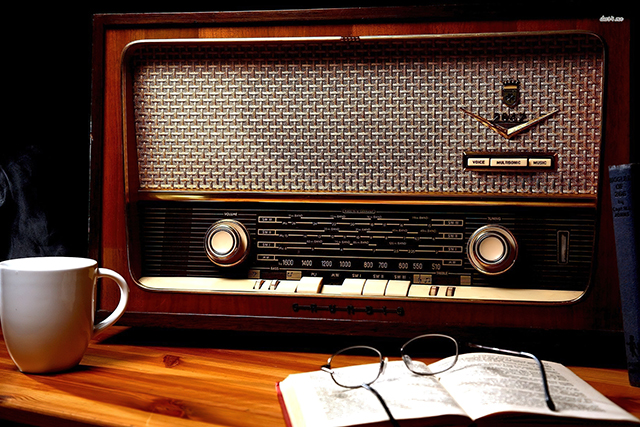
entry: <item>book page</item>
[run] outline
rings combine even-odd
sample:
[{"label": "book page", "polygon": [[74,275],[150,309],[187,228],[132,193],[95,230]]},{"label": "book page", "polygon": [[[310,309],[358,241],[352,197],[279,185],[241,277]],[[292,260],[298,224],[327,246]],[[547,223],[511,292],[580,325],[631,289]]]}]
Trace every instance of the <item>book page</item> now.
[{"label": "book page", "polygon": [[[535,361],[522,357],[483,353],[462,354],[455,366],[450,370],[438,375],[440,381],[458,401],[474,420],[492,413],[503,412],[518,412],[565,417],[575,417],[589,419],[604,419],[637,421],[637,419],[616,405],[564,366],[551,362],[544,362],[551,397],[556,406],[557,411],[551,411],[546,405],[541,373]],[[442,362],[436,362],[432,367]]]},{"label": "book page", "polygon": [[[320,371],[291,375],[279,384],[290,415],[295,426],[315,427],[348,426],[387,421],[388,417],[381,404],[373,393],[363,388],[353,389],[346,389],[335,384],[328,373]],[[395,418],[399,420],[453,414],[468,418],[454,400],[433,376],[419,376],[410,372],[401,360],[388,363],[385,372],[371,385],[384,399]],[[355,370],[363,368],[363,366],[353,366],[345,369]]]}]

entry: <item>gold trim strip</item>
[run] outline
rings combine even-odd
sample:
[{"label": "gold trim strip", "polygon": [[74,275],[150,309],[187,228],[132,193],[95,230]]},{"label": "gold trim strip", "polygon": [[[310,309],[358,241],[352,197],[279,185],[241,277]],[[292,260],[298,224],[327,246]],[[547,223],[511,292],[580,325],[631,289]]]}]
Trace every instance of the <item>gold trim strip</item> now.
[{"label": "gold trim strip", "polygon": [[368,195],[339,193],[249,193],[182,192],[176,191],[140,191],[138,200],[147,201],[183,201],[248,202],[281,203],[299,203],[303,202],[368,204],[409,205],[439,206],[443,205],[464,206],[537,206],[571,208],[597,207],[597,198],[589,196],[565,196],[540,198],[536,201],[534,195],[520,198],[509,195],[488,195],[475,193],[450,195],[405,195],[374,194]]}]

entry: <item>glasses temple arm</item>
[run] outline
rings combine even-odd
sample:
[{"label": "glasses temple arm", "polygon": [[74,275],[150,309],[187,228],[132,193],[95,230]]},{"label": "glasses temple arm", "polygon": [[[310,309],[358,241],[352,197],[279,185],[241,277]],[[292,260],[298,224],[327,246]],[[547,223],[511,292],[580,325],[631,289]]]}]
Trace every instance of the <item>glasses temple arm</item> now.
[{"label": "glasses temple arm", "polygon": [[542,377],[543,386],[544,390],[546,403],[549,409],[556,412],[556,407],[550,395],[546,373],[543,365],[541,361],[534,355],[530,353],[509,350],[469,343],[470,347],[498,352],[508,354],[521,356],[529,358],[534,360],[538,366]]},{"label": "glasses temple arm", "polygon": [[541,373],[546,403],[549,409],[556,412],[556,408],[550,394],[548,385],[547,376],[544,367],[542,363],[535,355],[528,353],[522,352],[521,354],[526,357],[533,359],[537,364],[539,368]]},{"label": "glasses temple arm", "polygon": [[382,405],[389,418],[390,422],[392,423],[393,427],[400,427],[397,421],[393,416],[390,411],[386,403],[380,394],[368,384],[362,384],[361,386],[367,390],[368,390],[374,394]]}]

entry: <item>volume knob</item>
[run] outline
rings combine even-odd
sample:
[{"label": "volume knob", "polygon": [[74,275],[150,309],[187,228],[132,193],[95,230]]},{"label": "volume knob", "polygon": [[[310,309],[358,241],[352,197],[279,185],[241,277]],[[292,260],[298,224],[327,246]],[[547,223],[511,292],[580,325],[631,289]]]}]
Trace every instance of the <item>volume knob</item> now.
[{"label": "volume knob", "polygon": [[516,239],[509,230],[499,225],[486,225],[476,230],[471,236],[468,243],[467,252],[468,258],[473,267],[480,272],[489,275],[496,275],[504,273],[512,267],[516,260],[518,252],[518,247]]},{"label": "volume knob", "polygon": [[205,236],[205,248],[208,258],[215,264],[222,267],[230,267],[235,266],[243,262],[249,254],[250,244],[250,236],[245,226],[241,223],[235,220],[229,220],[225,219],[214,223],[208,230]]}]

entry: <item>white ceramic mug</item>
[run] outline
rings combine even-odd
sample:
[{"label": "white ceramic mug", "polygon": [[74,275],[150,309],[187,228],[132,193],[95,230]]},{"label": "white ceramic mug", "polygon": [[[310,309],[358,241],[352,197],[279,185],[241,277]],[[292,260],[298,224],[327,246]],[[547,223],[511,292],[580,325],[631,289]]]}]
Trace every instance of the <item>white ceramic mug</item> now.
[{"label": "white ceramic mug", "polygon": [[[27,373],[47,373],[67,370],[80,363],[92,336],[115,323],[123,314],[128,301],[129,289],[123,277],[114,271],[98,267],[96,261],[91,259],[66,257],[35,257],[9,260],[0,263],[0,319],[6,345],[10,355],[20,371]],[[120,289],[120,301],[115,310],[103,321],[94,325],[96,287],[97,279],[102,277],[114,279]]]}]

